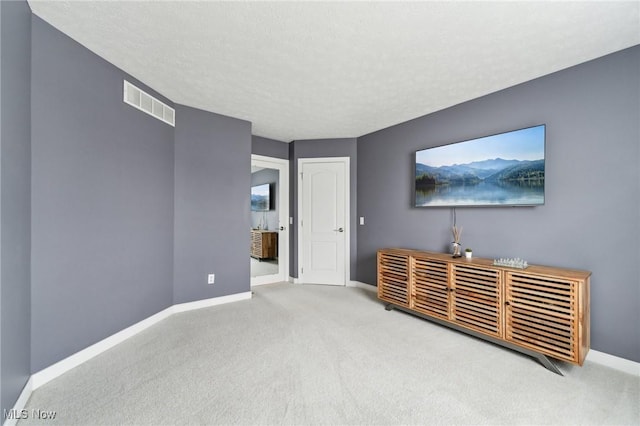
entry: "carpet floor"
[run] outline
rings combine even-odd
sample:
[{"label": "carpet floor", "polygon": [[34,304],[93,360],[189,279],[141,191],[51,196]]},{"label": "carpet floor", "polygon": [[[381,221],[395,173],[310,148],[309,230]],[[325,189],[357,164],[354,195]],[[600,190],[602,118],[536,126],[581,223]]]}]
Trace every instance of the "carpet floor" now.
[{"label": "carpet floor", "polygon": [[254,258],[250,258],[250,276],[253,277],[278,274],[279,265],[277,259],[273,259],[259,260]]},{"label": "carpet floor", "polygon": [[140,424],[241,424],[440,424],[561,424],[640,424],[640,378],[589,362],[582,367],[559,363],[565,377],[551,373],[531,358],[398,311],[385,311],[373,292],[354,288],[279,283],[254,288],[253,299],[173,315],[35,390],[26,406],[31,418],[18,422],[22,425],[46,423],[32,416],[32,410],[55,411],[56,416],[45,424],[83,425]]}]

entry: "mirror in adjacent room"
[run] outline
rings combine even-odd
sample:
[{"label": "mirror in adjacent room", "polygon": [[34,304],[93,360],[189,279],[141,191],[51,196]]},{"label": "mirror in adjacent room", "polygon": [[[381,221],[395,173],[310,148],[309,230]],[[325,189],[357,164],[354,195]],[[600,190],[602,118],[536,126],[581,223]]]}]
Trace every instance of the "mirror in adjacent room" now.
[{"label": "mirror in adjacent room", "polygon": [[278,206],[279,190],[279,170],[275,169],[252,166],[251,185],[251,246],[250,250],[251,272],[251,278],[278,274],[279,268],[278,258],[279,216]]}]

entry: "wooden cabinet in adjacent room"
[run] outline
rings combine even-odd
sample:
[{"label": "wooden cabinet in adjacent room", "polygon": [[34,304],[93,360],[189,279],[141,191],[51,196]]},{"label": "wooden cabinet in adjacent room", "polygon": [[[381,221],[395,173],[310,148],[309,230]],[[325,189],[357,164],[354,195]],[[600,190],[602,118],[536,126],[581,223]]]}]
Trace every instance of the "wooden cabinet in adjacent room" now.
[{"label": "wooden cabinet in adjacent room", "polygon": [[278,231],[273,231],[259,230],[251,229],[251,245],[250,256],[260,260],[265,259],[276,259],[278,252]]}]

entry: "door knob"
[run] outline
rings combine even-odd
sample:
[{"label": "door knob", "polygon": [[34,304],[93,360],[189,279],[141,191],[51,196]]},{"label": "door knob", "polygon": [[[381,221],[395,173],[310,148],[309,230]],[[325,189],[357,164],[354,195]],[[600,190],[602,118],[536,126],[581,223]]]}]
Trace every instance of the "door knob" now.
[{"label": "door knob", "polygon": [[342,228],[334,229],[334,231],[339,232],[344,232],[344,229],[341,227]]},{"label": "door knob", "polygon": [[285,231],[285,227],[284,226],[280,226],[279,230],[283,231],[284,229]]}]

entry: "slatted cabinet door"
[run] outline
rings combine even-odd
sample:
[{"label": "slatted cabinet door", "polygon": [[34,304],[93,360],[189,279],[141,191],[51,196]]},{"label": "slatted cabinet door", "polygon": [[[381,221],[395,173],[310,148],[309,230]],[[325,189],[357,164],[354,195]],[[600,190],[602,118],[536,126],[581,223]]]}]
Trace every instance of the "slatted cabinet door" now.
[{"label": "slatted cabinet door", "polygon": [[499,270],[458,264],[452,264],[452,320],[461,325],[492,336],[502,337],[502,303],[501,274]]},{"label": "slatted cabinet door", "polygon": [[383,300],[402,306],[409,307],[409,256],[401,253],[387,252],[378,252],[378,297]]},{"label": "slatted cabinet door", "polygon": [[577,310],[577,282],[570,280],[556,277],[538,276],[513,272],[506,272],[506,339],[520,345],[525,346],[555,358],[582,364],[578,356],[578,341],[576,334]]},{"label": "slatted cabinet door", "polygon": [[448,273],[448,263],[428,258],[412,257],[412,273],[411,308],[423,313],[447,320],[449,319],[449,296]]}]

